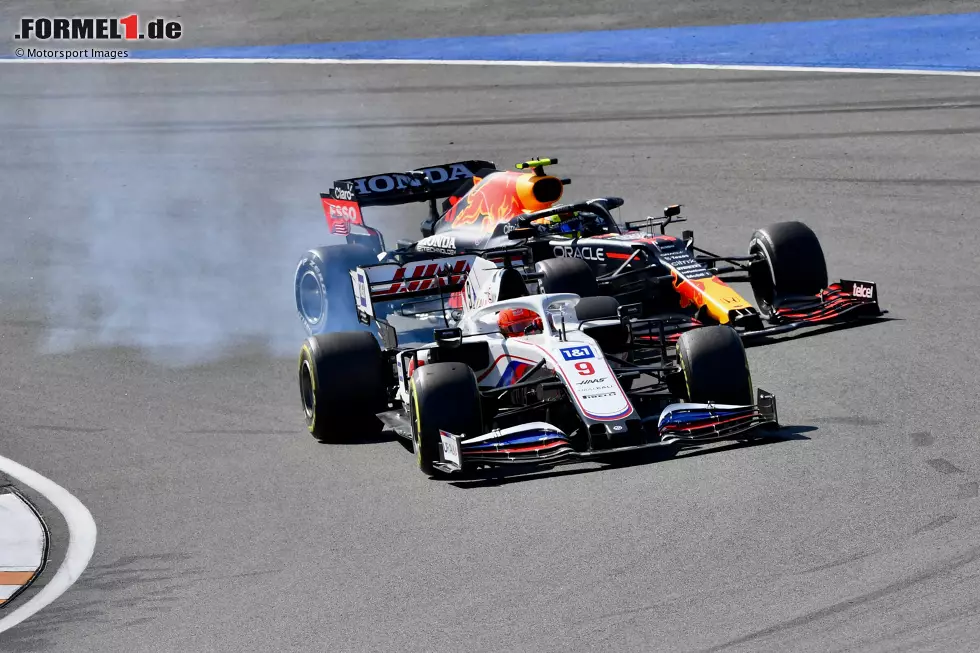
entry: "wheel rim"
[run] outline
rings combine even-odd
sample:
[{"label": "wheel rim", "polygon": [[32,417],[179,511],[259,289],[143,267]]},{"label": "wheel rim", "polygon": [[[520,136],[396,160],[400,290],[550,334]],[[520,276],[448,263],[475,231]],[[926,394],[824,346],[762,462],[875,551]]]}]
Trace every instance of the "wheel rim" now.
[{"label": "wheel rim", "polygon": [[306,416],[309,421],[313,418],[315,410],[314,384],[310,364],[308,360],[304,360],[300,370],[300,383],[301,395]]},{"label": "wheel rim", "polygon": [[682,352],[678,349],[677,354],[678,361],[681,368],[682,376],[684,380],[686,393],[687,393],[686,398],[688,402],[692,401],[691,398],[690,377]]},{"label": "wheel rim", "polygon": [[775,279],[772,259],[770,257],[767,250],[757,240],[750,246],[749,255],[761,255],[765,262],[765,269],[768,273],[765,279],[750,276],[751,286],[760,309],[765,315],[770,314],[775,295]]},{"label": "wheel rim", "polygon": [[307,270],[299,280],[299,309],[304,319],[311,325],[316,325],[325,319],[326,308],[323,287],[318,278],[311,270]]},{"label": "wheel rim", "polygon": [[417,394],[414,389],[414,384],[413,382],[411,394],[411,400],[412,420],[415,428],[413,430],[413,439],[418,467],[423,467],[422,445],[421,438],[421,422],[418,407],[418,401]]}]

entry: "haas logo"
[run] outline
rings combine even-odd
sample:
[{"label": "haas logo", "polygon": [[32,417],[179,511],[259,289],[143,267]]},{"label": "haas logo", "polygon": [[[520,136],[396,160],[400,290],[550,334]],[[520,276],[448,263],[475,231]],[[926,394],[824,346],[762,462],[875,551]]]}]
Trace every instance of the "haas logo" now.
[{"label": "haas logo", "polygon": [[873,286],[856,283],[855,282],[852,293],[855,297],[867,299],[872,299],[874,290]]},{"label": "haas logo", "polygon": [[455,285],[461,283],[469,270],[469,262],[465,259],[459,259],[452,264],[421,263],[412,269],[410,277],[405,282],[407,267],[399,267],[395,272],[389,287],[372,293],[374,297],[411,292],[422,292],[448,285]]}]

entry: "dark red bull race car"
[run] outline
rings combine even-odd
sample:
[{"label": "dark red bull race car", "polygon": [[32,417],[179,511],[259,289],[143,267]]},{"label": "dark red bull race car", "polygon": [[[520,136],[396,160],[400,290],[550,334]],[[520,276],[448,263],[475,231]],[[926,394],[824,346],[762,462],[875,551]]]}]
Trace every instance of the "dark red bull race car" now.
[{"label": "dark red bull race car", "polygon": [[[572,203],[561,203],[568,180],[546,173],[545,167],[558,163],[556,159],[539,159],[518,164],[515,170],[500,170],[490,161],[463,161],[410,171],[339,180],[321,197],[331,233],[346,237],[347,244],[310,250],[300,263],[296,279],[296,300],[301,319],[312,334],[337,329],[331,307],[350,305],[351,291],[347,271],[363,263],[444,255],[475,254],[520,271],[523,283],[534,282],[541,292],[615,296],[623,304],[639,304],[641,316],[677,315],[671,337],[703,324],[731,325],[745,338],[770,335],[809,326],[828,325],[882,316],[875,282],[843,280],[830,284],[823,252],[816,234],[802,222],[782,222],[754,231],[745,254],[719,255],[696,246],[693,231],[684,231],[680,237],[666,234],[667,226],[684,221],[678,205],[665,208],[662,216],[618,224],[611,213],[624,203],[619,197],[603,197]],[[387,251],[381,234],[363,223],[362,208],[397,205],[427,201],[430,215],[421,223],[422,239],[412,242],[400,241],[396,249]],[[751,304],[729,284],[735,282],[749,283],[757,305]],[[409,293],[424,280],[401,279],[392,291]],[[462,298],[448,297],[450,305]]]}]

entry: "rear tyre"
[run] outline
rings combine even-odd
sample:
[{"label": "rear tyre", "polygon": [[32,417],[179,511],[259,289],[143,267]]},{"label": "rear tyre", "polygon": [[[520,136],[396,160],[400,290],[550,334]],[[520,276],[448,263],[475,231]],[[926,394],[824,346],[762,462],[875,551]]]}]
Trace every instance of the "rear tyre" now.
[{"label": "rear tyre", "polygon": [[777,299],[785,296],[815,295],[828,286],[828,281],[825,257],[817,237],[808,226],[800,222],[781,222],[756,231],[750,240],[749,255],[762,255],[762,260],[750,265],[750,279],[754,294],[762,312],[768,315]]},{"label": "rear tyre", "polygon": [[600,295],[596,274],[584,260],[571,258],[556,258],[540,261],[535,266],[535,271],[542,275],[540,282],[541,290],[545,293],[572,293],[584,297],[592,297]]},{"label": "rear tyre", "polygon": [[382,424],[376,415],[387,408],[386,375],[383,355],[375,337],[370,332],[338,332],[311,336],[304,343],[299,358],[299,378],[300,392],[308,429],[313,437],[324,442],[339,442],[347,439],[356,440],[358,436],[373,435],[382,431]]},{"label": "rear tyre", "polygon": [[689,402],[746,405],[751,405],[753,401],[752,382],[744,347],[736,331],[730,327],[718,325],[702,327],[683,333],[677,343],[676,348],[685,384],[686,398]]},{"label": "rear tyre", "polygon": [[474,437],[483,433],[482,409],[477,381],[471,369],[462,363],[431,363],[417,368],[410,379],[410,409],[412,421],[414,448],[420,470],[430,476],[438,474],[433,464],[439,461],[441,444],[440,430],[469,437]]},{"label": "rear tyre", "polygon": [[359,266],[378,262],[378,256],[368,247],[347,244],[322,247],[308,251],[300,261],[295,276],[296,305],[300,318],[309,334],[313,335],[334,331],[360,330],[364,328],[358,323],[349,271]]}]

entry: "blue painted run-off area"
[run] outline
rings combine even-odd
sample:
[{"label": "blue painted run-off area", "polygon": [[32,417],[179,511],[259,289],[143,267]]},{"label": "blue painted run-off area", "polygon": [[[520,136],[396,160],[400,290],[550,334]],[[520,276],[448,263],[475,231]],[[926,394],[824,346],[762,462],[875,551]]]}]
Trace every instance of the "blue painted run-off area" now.
[{"label": "blue painted run-off area", "polygon": [[620,62],[729,65],[763,65],[951,70],[980,70],[980,13],[879,18],[745,25],[645,29],[496,36],[482,36],[220,48],[134,52],[132,56],[139,58],[268,58],[480,60],[582,62]]}]

